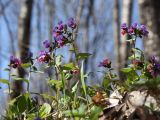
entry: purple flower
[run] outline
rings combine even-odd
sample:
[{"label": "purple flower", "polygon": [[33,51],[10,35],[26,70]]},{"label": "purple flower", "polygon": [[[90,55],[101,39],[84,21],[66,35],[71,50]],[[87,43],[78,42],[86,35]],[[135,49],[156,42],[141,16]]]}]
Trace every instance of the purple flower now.
[{"label": "purple flower", "polygon": [[121,30],[122,28],[121,33],[123,35],[125,35],[127,32],[128,34],[128,27],[126,23],[123,23],[121,26]]},{"label": "purple flower", "polygon": [[57,31],[62,32],[64,28],[64,25],[62,21],[59,21],[58,24],[54,29],[54,31]]},{"label": "purple flower", "polygon": [[69,18],[67,24],[70,28],[75,29],[77,25],[76,22],[77,21],[73,18]]},{"label": "purple flower", "polygon": [[53,37],[55,38],[60,35],[62,34],[62,32],[53,30]]},{"label": "purple flower", "polygon": [[130,35],[134,35],[135,34],[134,29],[130,27],[128,30],[128,34]]},{"label": "purple flower", "polygon": [[158,61],[155,56],[151,56],[153,57],[150,57],[149,62],[150,63],[147,67],[147,71],[151,74],[152,77],[157,77],[160,73],[160,63],[158,63]]},{"label": "purple flower", "polygon": [[62,21],[60,21],[59,23],[58,21],[58,26],[57,26],[59,31],[62,31],[64,29],[64,25]]},{"label": "purple flower", "polygon": [[160,64],[154,64],[156,65],[150,64],[147,66],[147,70],[151,75],[153,77],[158,77],[156,76],[160,75]]},{"label": "purple flower", "polygon": [[151,56],[149,59],[149,61],[152,65],[153,64],[157,63],[156,57],[155,56]]},{"label": "purple flower", "polygon": [[48,52],[44,51],[40,51],[40,53],[38,54],[40,54],[38,58],[38,61],[41,63],[48,63],[51,59],[51,58]]},{"label": "purple flower", "polygon": [[148,33],[147,29],[145,25],[141,25],[140,28],[140,32],[142,36],[148,36],[148,35],[149,31]]},{"label": "purple flower", "polygon": [[144,31],[147,30],[147,29],[145,25],[141,25],[140,28],[140,30]]},{"label": "purple flower", "polygon": [[21,66],[21,62],[20,59],[17,58],[13,56],[10,56],[10,66],[14,68],[17,68]]},{"label": "purple flower", "polygon": [[103,61],[99,63],[98,67],[104,67],[111,68],[111,61],[107,59],[103,60]]},{"label": "purple flower", "polygon": [[56,41],[64,41],[64,36],[62,35],[60,35],[56,37]]},{"label": "purple flower", "polygon": [[59,47],[63,47],[64,46],[65,38],[63,35],[58,35],[60,36],[55,37],[55,41],[57,42]]},{"label": "purple flower", "polygon": [[139,27],[138,22],[137,24],[136,22],[131,25],[131,26],[133,29],[137,29]]},{"label": "purple flower", "polygon": [[61,21],[57,23],[59,24],[58,25],[54,27],[53,32],[53,36],[56,37],[61,34],[62,34],[65,27],[65,23],[64,25],[62,21]]},{"label": "purple flower", "polygon": [[122,35],[129,34],[127,35],[133,36],[133,35],[137,37],[141,37],[140,38],[144,36],[148,36],[149,31],[148,33],[146,26],[142,25],[137,24],[139,23],[133,23],[129,28],[126,23],[123,23],[121,26],[122,31],[121,32]]},{"label": "purple flower", "polygon": [[50,46],[50,42],[48,40],[44,40],[46,41],[43,41],[43,45],[45,48],[49,48]]},{"label": "purple flower", "polygon": [[128,29],[128,27],[126,23],[124,23],[121,25],[121,29],[126,30]]}]

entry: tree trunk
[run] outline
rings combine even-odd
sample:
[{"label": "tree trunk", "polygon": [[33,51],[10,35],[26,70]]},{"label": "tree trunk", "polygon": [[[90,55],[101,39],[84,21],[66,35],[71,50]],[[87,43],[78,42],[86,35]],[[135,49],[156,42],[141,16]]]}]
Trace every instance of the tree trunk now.
[{"label": "tree trunk", "polygon": [[[89,46],[90,48],[89,44],[90,46],[89,41],[89,32],[88,34],[89,28],[89,23],[91,16],[93,12],[94,2],[94,0],[89,0],[91,1],[87,1],[89,2],[87,7],[88,11],[87,9],[88,13],[85,18],[84,25],[84,48],[85,52],[89,52]],[[89,59],[86,59],[84,63],[84,69],[86,73],[88,69],[88,63]]]},{"label": "tree trunk", "polygon": [[159,56],[160,58],[160,0],[138,0],[139,4],[140,12],[140,18],[142,23],[147,26],[149,33],[148,37],[144,38],[144,51],[147,58],[152,55]]},{"label": "tree trunk", "polygon": [[[80,21],[82,15],[84,4],[84,0],[79,0],[79,7],[78,5],[76,16],[77,26],[73,32],[74,48],[75,47],[78,51],[78,47],[77,42],[76,42],[79,29]],[[69,57],[69,60],[71,63],[72,59],[72,52]],[[72,49],[73,49],[73,48],[72,47]]]},{"label": "tree trunk", "polygon": [[116,66],[118,74],[119,76],[120,74],[120,60],[121,60],[120,56],[121,58],[120,53],[120,9],[119,0],[114,0],[114,7],[113,11],[114,23],[114,38],[116,50],[115,55],[116,53],[116,59],[117,65]]},{"label": "tree trunk", "polygon": [[[28,54],[29,50],[30,42],[30,36],[31,20],[32,10],[33,0],[25,0],[22,7],[20,11],[19,22],[18,33],[18,37],[19,53],[20,57],[22,62],[24,63],[29,62],[25,59]],[[23,82],[21,81],[14,81],[13,84],[13,91],[12,98],[14,98],[20,95],[20,94],[23,90]],[[18,71],[18,76],[22,78],[25,77],[25,70],[23,68],[19,68]]]},{"label": "tree trunk", "polygon": [[75,40],[76,41],[79,27],[80,21],[82,14],[83,8],[84,0],[80,0],[79,2],[79,6],[77,10],[77,14],[76,18],[77,22],[77,26],[75,30],[74,29],[74,33],[73,40]]},{"label": "tree trunk", "polygon": [[[131,50],[130,43],[125,41],[130,38],[128,37],[130,36],[121,36],[121,45],[120,50],[121,54],[120,52],[121,59],[120,62],[121,60],[120,64],[120,68],[126,67],[127,65],[128,58],[130,54]],[[125,23],[129,25],[131,24],[132,8],[133,0],[123,0],[122,6],[122,10],[121,21],[123,23]],[[124,76],[123,73],[120,72],[120,80],[124,81],[122,80],[124,80]]]}]

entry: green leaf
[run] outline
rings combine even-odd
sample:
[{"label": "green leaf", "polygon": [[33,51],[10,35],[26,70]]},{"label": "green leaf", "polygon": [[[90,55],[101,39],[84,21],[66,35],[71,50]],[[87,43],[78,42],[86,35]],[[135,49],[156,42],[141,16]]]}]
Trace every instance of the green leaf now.
[{"label": "green leaf", "polygon": [[35,73],[39,73],[43,74],[45,72],[41,71],[30,71]]},{"label": "green leaf", "polygon": [[132,49],[134,52],[143,53],[143,51],[138,48],[132,48]]},{"label": "green leaf", "polygon": [[89,119],[90,120],[98,120],[99,114],[104,110],[102,108],[97,106],[93,106],[91,109],[91,113]]},{"label": "green leaf", "polygon": [[76,92],[78,85],[79,81],[77,82],[76,83],[72,88],[72,93]]},{"label": "green leaf", "polygon": [[51,79],[53,80],[49,80],[48,83],[50,85],[54,86],[58,89],[62,88],[63,84],[62,86],[62,81],[58,80],[57,80]]},{"label": "green leaf", "polygon": [[65,79],[68,80],[72,79],[73,75],[69,73],[68,73],[66,74],[65,75]]},{"label": "green leaf", "polygon": [[13,77],[14,75],[14,77],[18,75],[14,74],[11,74],[12,75],[9,75]]},{"label": "green leaf", "polygon": [[136,54],[131,56],[127,59],[132,60],[134,60],[136,58],[140,59],[142,57],[140,56],[142,55]]},{"label": "green leaf", "polygon": [[70,63],[66,64],[62,66],[62,70],[71,70],[76,69],[76,67],[74,63]]},{"label": "green leaf", "polygon": [[50,62],[49,61],[48,66],[52,66],[55,65],[55,62]]},{"label": "green leaf", "polygon": [[139,85],[146,85],[144,84],[148,81],[144,80],[139,80],[141,81],[138,81],[134,84]]},{"label": "green leaf", "polygon": [[142,73],[140,76],[140,78],[145,79],[147,79],[147,75],[146,77],[145,73]]},{"label": "green leaf", "polygon": [[78,50],[77,48],[72,48],[68,51],[74,52]]},{"label": "green leaf", "polygon": [[43,93],[45,94],[40,94],[43,98],[52,100],[56,100],[54,96],[47,94]]},{"label": "green leaf", "polygon": [[21,96],[17,98],[17,107],[20,113],[22,113],[27,109],[28,105],[29,94],[27,93],[26,93]]},{"label": "green leaf", "polygon": [[0,83],[7,84],[7,85],[10,84],[8,80],[4,79],[0,79]]},{"label": "green leaf", "polygon": [[83,90],[85,95],[86,98],[87,96],[86,87],[84,77],[84,69],[83,71],[84,67],[83,69],[84,60],[83,62],[82,60],[81,68],[80,72],[81,70],[80,77],[81,81]]},{"label": "green leaf", "polygon": [[16,105],[11,105],[7,106],[9,107],[6,112],[8,113],[6,113],[8,118],[8,115],[12,118],[8,119],[6,120],[12,120],[13,116],[18,115],[19,115],[19,113],[18,109]]},{"label": "green leaf", "polygon": [[32,64],[30,63],[25,63],[21,64],[22,69],[23,68],[27,68],[31,67]]},{"label": "green leaf", "polygon": [[132,85],[139,80],[139,76],[136,71],[137,70],[132,69],[132,71],[128,72],[127,71],[126,77],[127,75],[127,80],[124,82],[129,86],[131,86]]},{"label": "green leaf", "polygon": [[86,105],[82,104],[78,109],[78,110],[80,114],[84,114],[85,116],[86,111],[85,113],[86,109]]},{"label": "green leaf", "polygon": [[41,71],[31,71],[31,72],[43,74],[45,72]]},{"label": "green leaf", "polygon": [[34,120],[36,118],[36,114],[32,113],[31,114],[27,114],[27,120]]},{"label": "green leaf", "polygon": [[41,107],[39,111],[39,116],[42,118],[46,118],[51,111],[51,107],[48,103],[44,103]]},{"label": "green leaf", "polygon": [[102,84],[104,88],[108,88],[110,86],[111,80],[109,79],[104,79],[102,83]]},{"label": "green leaf", "polygon": [[88,57],[93,54],[88,53],[78,53],[77,55],[77,59],[80,60],[88,58]]},{"label": "green leaf", "polygon": [[125,73],[128,73],[132,71],[134,69],[132,68],[122,68],[121,71]]},{"label": "green leaf", "polygon": [[13,80],[18,81],[25,81],[23,82],[29,83],[29,80],[24,78],[13,78]]},{"label": "green leaf", "polygon": [[10,71],[10,69],[8,68],[4,68],[4,71]]},{"label": "green leaf", "polygon": [[74,109],[72,110],[67,110],[63,112],[64,116],[67,117],[83,117],[84,115],[83,114],[81,115],[78,110]]},{"label": "green leaf", "polygon": [[8,94],[13,92],[13,90],[8,91],[10,90],[9,89],[5,89],[3,92]]},{"label": "green leaf", "polygon": [[79,118],[83,117],[84,119],[85,115],[86,111],[85,113],[86,109],[86,106],[82,104],[78,109],[67,110],[62,113],[66,116],[64,117],[81,117]]}]

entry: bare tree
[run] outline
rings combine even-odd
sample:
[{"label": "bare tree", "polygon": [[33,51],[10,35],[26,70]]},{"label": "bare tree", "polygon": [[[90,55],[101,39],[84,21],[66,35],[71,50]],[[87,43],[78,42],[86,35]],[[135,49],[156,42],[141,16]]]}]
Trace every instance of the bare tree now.
[{"label": "bare tree", "polygon": [[120,61],[121,63],[120,59],[121,61],[120,48],[120,44],[121,46],[120,39],[120,9],[119,0],[114,0],[113,16],[114,18],[114,38],[116,51],[115,55],[116,53],[117,67],[116,65],[117,69],[118,75],[120,75]]},{"label": "bare tree", "polygon": [[1,0],[0,2],[1,7],[2,5],[2,12],[3,14],[2,15],[6,24],[7,28],[10,38],[11,42],[10,40],[11,45],[11,49],[9,50],[11,50],[13,55],[15,55],[15,51],[14,42],[15,40],[14,39],[13,32],[9,23],[9,18],[8,20],[7,16],[4,11],[6,8],[7,7],[10,5],[11,1],[8,1],[4,6]]},{"label": "bare tree", "polygon": [[[89,46],[90,48],[89,44],[90,46],[89,41],[89,35],[88,30],[89,32],[89,27],[90,19],[93,14],[93,12],[94,0],[89,0],[91,1],[87,1],[89,2],[87,7],[88,11],[88,12],[85,19],[84,24],[84,48],[85,52],[88,52],[89,50]],[[86,72],[88,68],[88,59],[86,59],[85,61],[84,68]]]},{"label": "bare tree", "polygon": [[[28,55],[30,43],[30,34],[31,22],[32,10],[33,0],[25,0],[22,7],[20,11],[19,19],[18,36],[19,53],[21,59],[23,63],[29,62],[27,61],[26,60],[26,56]],[[14,81],[13,84],[13,91],[12,98],[17,97],[23,90],[23,85],[22,81]],[[19,77],[25,77],[25,72],[23,68],[19,68],[18,71]]]},{"label": "bare tree", "polygon": [[12,1],[13,3],[13,0],[9,0],[9,2],[8,0],[4,6],[2,3],[2,1],[0,1],[0,6],[1,4],[0,9],[0,15],[4,14],[5,9],[7,9],[11,3]]},{"label": "bare tree", "polygon": [[[126,67],[127,65],[128,58],[130,54],[131,50],[130,51],[131,46],[130,48],[130,43],[125,41],[130,38],[128,37],[130,36],[122,36],[121,38],[121,42],[120,53],[121,51],[120,55],[121,57],[120,64],[120,68]],[[133,0],[123,0],[122,6],[122,10],[121,21],[123,23],[125,23],[129,25],[131,24],[132,8],[133,4]],[[123,80],[124,78],[123,74],[121,72],[120,74],[120,79]]]},{"label": "bare tree", "polygon": [[160,11],[160,1],[158,0],[138,0],[140,10],[140,14],[141,22],[148,27],[149,33],[148,37],[146,37],[143,43],[144,43],[144,51],[146,56],[148,57],[152,55],[159,56],[160,58],[160,13],[159,15]]},{"label": "bare tree", "polygon": [[77,39],[77,35],[79,27],[80,21],[82,14],[84,2],[84,0],[80,0],[79,2],[79,6],[77,10],[77,14],[76,18],[77,22],[77,26],[75,30],[74,29],[74,34],[73,39],[76,40]]},{"label": "bare tree", "polygon": [[39,0],[36,4],[37,10],[37,30],[38,34],[37,38],[38,36],[38,40],[37,46],[39,51],[41,48],[41,42],[38,42],[41,41],[42,37],[41,28],[41,8]]},{"label": "bare tree", "polygon": [[[80,21],[82,15],[84,4],[84,0],[80,0],[79,3],[79,7],[78,5],[76,16],[77,26],[73,32],[73,34],[74,46],[72,47],[78,48],[78,45],[76,43],[78,33]],[[70,56],[69,59],[70,57],[69,61],[72,61],[72,56],[70,53]]]}]

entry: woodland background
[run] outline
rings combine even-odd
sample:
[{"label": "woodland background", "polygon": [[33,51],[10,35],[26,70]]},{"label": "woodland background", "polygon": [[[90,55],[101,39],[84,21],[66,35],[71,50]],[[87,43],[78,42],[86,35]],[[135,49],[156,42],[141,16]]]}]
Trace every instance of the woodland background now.
[{"label": "woodland background", "polygon": [[[85,61],[85,71],[88,72],[93,71],[97,73],[92,75],[91,74],[90,79],[87,83],[93,85],[91,84],[101,83],[101,74],[97,72],[97,66],[100,61],[105,58],[111,59],[116,71],[120,78],[124,76],[120,74],[119,69],[127,65],[127,59],[130,54],[130,49],[125,41],[128,36],[122,37],[120,33],[120,25],[125,22],[129,25],[134,22],[138,22],[146,25],[149,31],[149,36],[142,41],[138,42],[137,46],[143,49],[147,58],[152,55],[160,56],[160,0],[0,0],[0,79],[3,78],[8,79],[8,73],[2,69],[7,67],[9,63],[9,56],[14,55],[19,56],[22,60],[27,55],[28,51],[32,51],[35,57],[42,48],[42,41],[48,39],[53,39],[50,33],[54,25],[58,23],[59,20],[66,21],[70,17],[76,18],[78,25],[76,40],[77,46],[80,52],[88,52],[92,54],[89,60]],[[46,85],[45,77],[48,75],[53,75],[53,69],[49,69],[45,71],[45,75],[43,74],[39,74],[31,76],[32,86],[31,84],[32,91],[37,92],[47,92],[48,88]],[[0,85],[3,89],[0,89],[0,114],[3,114],[7,101],[7,94],[2,92],[8,87],[4,85]],[[70,53],[66,52],[68,48],[65,47],[57,51],[59,53],[65,53],[64,59],[68,62],[72,57]],[[17,91],[21,92],[26,85],[21,82],[13,82],[13,86]],[[26,72],[22,71],[18,72],[19,76],[24,77]],[[44,68],[38,64],[39,68],[40,69]]]}]

